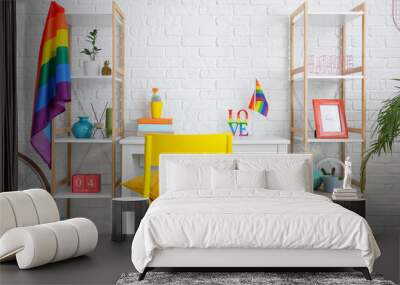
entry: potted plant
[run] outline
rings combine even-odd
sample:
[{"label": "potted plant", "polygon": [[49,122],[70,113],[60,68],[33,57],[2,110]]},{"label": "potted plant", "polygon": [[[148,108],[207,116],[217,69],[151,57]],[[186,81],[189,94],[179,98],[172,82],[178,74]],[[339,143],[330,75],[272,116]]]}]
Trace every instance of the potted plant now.
[{"label": "potted plant", "polygon": [[[372,143],[364,155],[361,165],[361,183],[362,191],[364,191],[366,180],[366,167],[369,159],[376,155],[380,156],[382,152],[386,154],[388,153],[392,154],[392,148],[395,141],[400,135],[400,92],[397,90],[395,97],[384,101],[383,105],[378,114],[376,126],[374,127],[373,134],[376,138]],[[400,81],[400,79],[393,79],[397,81]],[[395,88],[400,89],[400,86]]]},{"label": "potted plant", "polygon": [[320,179],[319,183],[315,178],[314,181],[314,186],[319,186],[323,183],[323,191],[326,192],[333,192],[335,188],[341,188],[342,186],[343,181],[343,177],[337,176],[335,167],[331,167],[331,172],[327,172],[324,167],[320,167],[325,164],[330,164],[328,165],[336,164],[344,168],[345,164],[341,161],[335,158],[330,157],[326,157],[318,162],[315,167],[314,174],[314,178],[316,177],[315,172],[317,172],[317,177],[321,178]]},{"label": "potted plant", "polygon": [[82,53],[88,55],[90,59],[89,61],[84,61],[83,64],[84,74],[89,76],[93,76],[98,75],[98,69],[99,71],[98,65],[96,61],[96,58],[97,54],[102,50],[96,46],[97,35],[98,31],[97,29],[93,29],[86,37],[86,41],[92,45],[88,48],[84,48],[81,52]]},{"label": "potted plant", "polygon": [[323,175],[322,178],[324,190],[326,192],[333,193],[335,188],[340,188],[341,186],[342,177],[339,177],[335,175],[335,168],[333,167],[330,173],[326,172],[327,171],[323,168],[321,168],[321,171]]}]

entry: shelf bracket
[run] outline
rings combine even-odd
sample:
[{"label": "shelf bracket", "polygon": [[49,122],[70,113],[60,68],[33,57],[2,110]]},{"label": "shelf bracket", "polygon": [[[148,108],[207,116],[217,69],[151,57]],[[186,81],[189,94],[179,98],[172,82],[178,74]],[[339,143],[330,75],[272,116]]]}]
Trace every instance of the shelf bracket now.
[{"label": "shelf bracket", "polygon": [[362,134],[362,129],[360,128],[348,128],[348,131],[352,133],[355,133]]},{"label": "shelf bracket", "polygon": [[301,133],[305,130],[302,128],[291,128],[291,132],[294,133]]},{"label": "shelf bracket", "polygon": [[292,76],[296,74],[304,72],[304,66],[302,66],[297,68],[296,68],[292,70],[291,69],[291,74]]},{"label": "shelf bracket", "polygon": [[362,72],[362,66],[357,66],[359,67],[355,67],[344,70],[343,75],[348,75],[350,74]]},{"label": "shelf bracket", "polygon": [[303,12],[304,12],[305,8],[305,4],[306,6],[305,2],[299,6],[291,15],[291,17],[294,21],[294,18]]},{"label": "shelf bracket", "polygon": [[57,186],[67,185],[69,181],[69,178],[68,177],[64,177],[64,178],[60,180],[57,182]]},{"label": "shelf bracket", "polygon": [[354,12],[365,12],[365,4],[364,2],[354,7],[351,11]]}]

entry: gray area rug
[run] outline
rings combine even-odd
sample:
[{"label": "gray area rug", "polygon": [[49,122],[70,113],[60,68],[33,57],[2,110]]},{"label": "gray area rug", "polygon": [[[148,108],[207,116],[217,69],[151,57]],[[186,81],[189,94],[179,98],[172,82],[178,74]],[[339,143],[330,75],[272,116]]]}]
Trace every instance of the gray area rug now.
[{"label": "gray area rug", "polygon": [[366,280],[360,272],[320,272],[316,273],[306,272],[281,272],[277,273],[271,272],[214,272],[148,272],[144,280],[138,281],[139,273],[132,273],[122,274],[115,285],[139,285],[155,284],[160,285],[169,284],[173,285],[196,284],[230,285],[234,284],[245,284],[290,285],[304,284],[333,285],[356,285],[360,284],[377,285],[396,285],[392,281],[384,280],[382,276],[373,275],[373,281]]}]

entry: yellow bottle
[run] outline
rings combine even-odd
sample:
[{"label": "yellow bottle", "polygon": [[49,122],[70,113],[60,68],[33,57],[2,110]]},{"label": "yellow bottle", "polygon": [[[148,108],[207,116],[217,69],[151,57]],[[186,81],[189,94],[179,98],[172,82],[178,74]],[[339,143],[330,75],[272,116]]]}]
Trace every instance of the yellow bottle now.
[{"label": "yellow bottle", "polygon": [[162,116],[163,106],[163,102],[161,101],[161,97],[157,94],[159,90],[158,88],[153,88],[152,90],[151,105],[151,112],[152,118],[161,118]]}]

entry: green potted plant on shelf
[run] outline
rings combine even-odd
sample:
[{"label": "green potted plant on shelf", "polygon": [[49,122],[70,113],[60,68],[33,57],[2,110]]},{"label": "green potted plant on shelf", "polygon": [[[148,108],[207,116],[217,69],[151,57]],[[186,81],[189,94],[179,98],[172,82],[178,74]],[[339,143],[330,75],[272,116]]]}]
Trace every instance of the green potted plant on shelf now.
[{"label": "green potted plant on shelf", "polygon": [[[372,135],[376,137],[364,155],[361,165],[361,183],[362,191],[364,191],[366,180],[366,167],[368,162],[372,157],[376,155],[380,156],[382,152],[386,154],[392,153],[392,148],[395,141],[400,135],[400,91],[397,90],[395,97],[384,101],[383,105],[378,114],[376,126],[374,127]],[[400,81],[400,79],[393,79],[397,81]],[[400,89],[397,85],[396,88]]]},{"label": "green potted plant on shelf", "polygon": [[91,46],[89,48],[85,48],[80,52],[89,56],[90,60],[86,61],[83,62],[83,64],[84,74],[87,75],[91,76],[98,75],[99,67],[96,61],[96,58],[97,54],[102,50],[96,46],[96,43],[98,31],[97,29],[94,29],[90,32],[89,32],[86,38],[86,42],[90,43]]}]

